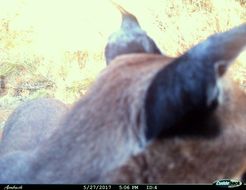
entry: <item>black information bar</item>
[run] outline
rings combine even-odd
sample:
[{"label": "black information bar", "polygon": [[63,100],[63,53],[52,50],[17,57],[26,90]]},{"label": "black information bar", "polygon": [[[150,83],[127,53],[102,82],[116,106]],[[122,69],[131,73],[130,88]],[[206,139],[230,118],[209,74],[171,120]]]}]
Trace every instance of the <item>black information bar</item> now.
[{"label": "black information bar", "polygon": [[[70,190],[151,190],[172,189],[176,189],[180,187],[184,188],[188,188],[190,190],[199,188],[200,189],[207,189],[205,190],[214,189],[221,189],[225,188],[223,186],[209,185],[202,184],[198,185],[199,184],[189,185],[184,184],[174,185],[168,185],[162,184],[164,185],[146,184],[129,184],[131,185],[125,184],[114,185],[106,184],[89,184],[69,185],[41,185],[37,184],[33,185],[26,185],[14,184],[16,185],[10,184],[11,185],[5,184],[1,184],[0,186],[0,190],[37,190],[54,189],[61,190],[65,189]],[[234,188],[232,189],[244,189],[246,188],[245,184]]]}]

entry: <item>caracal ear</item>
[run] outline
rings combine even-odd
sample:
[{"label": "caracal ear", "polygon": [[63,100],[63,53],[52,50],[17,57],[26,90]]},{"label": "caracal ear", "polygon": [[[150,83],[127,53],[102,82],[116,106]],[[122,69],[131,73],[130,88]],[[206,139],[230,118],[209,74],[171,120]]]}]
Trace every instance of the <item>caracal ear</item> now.
[{"label": "caracal ear", "polygon": [[[246,44],[246,24],[230,29],[229,31],[212,35],[202,42],[193,47],[189,50],[159,71],[153,79],[146,94],[145,108],[146,112],[146,121],[147,125],[146,130],[146,138],[150,140],[157,136],[165,135],[169,134],[176,135],[180,133],[191,134],[205,134],[201,126],[196,123],[191,125],[196,121],[206,120],[222,101],[221,96],[223,93],[223,87],[220,83],[220,78],[226,71],[228,67],[244,48]],[[216,131],[214,130],[209,130],[206,124],[204,126],[205,131]],[[190,127],[185,127],[186,125]],[[189,126],[194,126],[193,128]]]},{"label": "caracal ear", "polygon": [[208,64],[208,66],[214,65],[214,68],[218,77],[221,77],[226,71],[228,67],[239,54],[245,49],[246,45],[246,24],[243,24],[239,26],[225,32],[223,32],[212,35],[205,40],[189,50],[187,53],[192,60],[197,60],[198,62],[202,62]]}]

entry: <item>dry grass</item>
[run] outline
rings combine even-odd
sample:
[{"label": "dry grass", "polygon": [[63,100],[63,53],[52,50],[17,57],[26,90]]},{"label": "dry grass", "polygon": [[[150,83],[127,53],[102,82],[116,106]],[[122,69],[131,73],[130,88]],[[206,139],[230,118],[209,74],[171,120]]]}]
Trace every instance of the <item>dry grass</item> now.
[{"label": "dry grass", "polygon": [[[118,11],[106,0],[72,0],[62,1],[54,0],[50,1],[46,0],[38,0],[34,1],[30,0],[0,0],[0,6],[5,10],[0,12],[0,75],[6,76],[8,93],[0,98],[0,109],[12,109],[18,105],[20,101],[41,96],[46,96],[55,97],[67,103],[72,103],[85,93],[89,86],[95,79],[100,71],[106,66],[103,55],[103,51],[109,34],[114,31],[119,27],[121,17]],[[178,55],[182,53],[193,45],[215,32],[223,31],[240,24],[246,21],[246,0],[154,0],[118,0],[119,3],[139,18],[139,22],[149,35],[153,37],[161,49],[167,54],[173,56]],[[246,85],[246,57],[244,52],[237,61],[232,69],[233,77],[236,80],[242,85]]]}]

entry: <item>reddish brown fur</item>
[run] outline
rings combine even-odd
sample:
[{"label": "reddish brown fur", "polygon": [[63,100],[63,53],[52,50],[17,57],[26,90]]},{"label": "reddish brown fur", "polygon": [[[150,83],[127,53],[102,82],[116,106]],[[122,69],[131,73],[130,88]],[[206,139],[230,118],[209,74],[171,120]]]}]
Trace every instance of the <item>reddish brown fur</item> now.
[{"label": "reddish brown fur", "polygon": [[[50,168],[57,171],[60,166],[53,163],[48,163],[48,159],[52,159],[52,153],[60,156],[56,158],[58,163],[67,160],[74,159],[73,163],[69,163],[69,168],[62,168],[68,173],[61,172],[55,175],[74,176],[72,183],[78,183],[79,181],[88,181],[87,176],[93,176],[93,180],[98,180],[96,175],[100,175],[99,171],[104,172],[113,168],[117,165],[121,164],[123,160],[127,159],[129,155],[139,152],[140,143],[144,143],[143,126],[144,112],[143,108],[145,92],[150,80],[159,69],[172,59],[157,55],[139,54],[133,54],[119,57],[102,73],[97,81],[85,96],[78,102],[75,105],[68,114],[61,130],[54,134],[51,139],[44,144],[38,153],[38,158],[46,158],[42,162],[45,167],[39,176],[40,180],[44,174]],[[69,178],[65,177],[59,179],[58,183],[61,181],[65,182]],[[77,172],[76,176],[71,172],[75,172],[70,168],[77,168]],[[50,177],[51,182],[57,180]],[[108,155],[105,150],[113,154]],[[145,77],[138,77],[145,74]],[[85,154],[85,152],[90,152],[90,154]],[[159,62],[161,58],[162,62]]]},{"label": "reddish brown fur", "polygon": [[196,137],[179,137],[155,140],[145,151],[138,155],[131,158],[122,166],[112,171],[106,175],[108,177],[102,177],[108,181],[106,182],[115,183],[211,183],[218,179],[225,178],[240,178],[240,177],[246,169],[246,116],[246,105],[246,96],[239,87],[228,79],[228,75],[223,79],[225,90],[223,104],[221,104],[215,114],[220,120],[222,128],[222,132],[218,137],[209,139]]},{"label": "reddish brown fur", "polygon": [[[157,55],[139,54],[128,55],[120,56],[113,61],[108,68],[104,71],[85,97],[79,101],[68,115],[63,127],[57,134],[53,135],[52,141],[47,142],[55,146],[50,147],[45,145],[43,149],[40,149],[38,156],[40,158],[46,157],[42,164],[46,169],[39,173],[38,182],[41,178],[45,183],[49,178],[51,182],[66,183],[67,175],[72,178],[68,183],[92,182],[105,183],[151,183],[155,182],[164,183],[203,183],[205,182],[210,183],[220,178],[227,177],[232,177],[244,171],[245,167],[246,141],[245,115],[246,109],[240,105],[246,102],[246,96],[240,90],[233,86],[229,85],[225,93],[227,98],[215,113],[222,123],[222,132],[216,138],[188,137],[178,137],[158,139],[145,148],[144,127],[146,125],[144,115],[144,100],[148,86],[152,79],[159,70],[174,59]],[[56,171],[61,167],[48,161],[54,157],[50,154],[55,152],[60,154],[56,158],[56,162],[61,163],[65,160],[73,159],[73,162],[62,166],[64,170]],[[49,168],[58,172],[56,175],[62,176],[59,180],[50,176],[43,178]],[[144,149],[142,153],[136,152],[142,144]],[[72,173],[76,170],[70,168],[77,168],[77,173]],[[63,134],[67,137],[60,140]],[[57,151],[57,147],[64,152]],[[104,173],[113,169],[112,172]]]},{"label": "reddish brown fur", "polygon": [[[34,151],[30,151],[26,156],[20,153],[21,160],[16,160],[11,154],[0,159],[0,177],[0,182],[9,183],[109,183],[151,183],[155,182],[166,183],[180,183],[185,182],[202,183],[206,182],[210,183],[220,178],[230,178],[239,175],[245,171],[246,161],[246,135],[245,118],[246,110],[245,106],[246,96],[232,84],[226,85],[227,76],[223,80],[224,100],[217,104],[220,93],[217,82],[221,80],[219,69],[228,66],[229,62],[237,56],[245,45],[246,24],[231,31],[213,36],[176,59],[160,55],[140,54],[135,54],[120,56],[113,61],[101,74],[86,96],[77,102],[68,114],[58,130],[54,133]],[[195,122],[198,133],[190,134],[183,136],[176,129],[181,126],[181,130],[190,132],[188,125],[194,124],[189,117],[197,112],[202,119],[212,120],[204,127],[212,126],[212,132],[215,125],[221,129],[216,135],[207,137],[200,128],[203,124],[199,119],[192,117]],[[146,130],[157,130],[157,135],[147,136]],[[170,129],[174,129],[174,133],[170,136],[161,136]],[[220,123],[211,124],[215,116]],[[161,96],[152,96],[152,92]],[[157,120],[167,115],[164,120]],[[184,120],[189,121],[182,125]]]}]

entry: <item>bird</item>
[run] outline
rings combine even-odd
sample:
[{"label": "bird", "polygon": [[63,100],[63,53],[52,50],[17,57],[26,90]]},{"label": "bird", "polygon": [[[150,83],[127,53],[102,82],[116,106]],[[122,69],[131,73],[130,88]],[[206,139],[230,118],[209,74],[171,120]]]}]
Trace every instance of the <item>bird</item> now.
[{"label": "bird", "polygon": [[105,49],[105,57],[107,65],[109,65],[114,58],[118,56],[123,54],[138,53],[143,53],[162,54],[161,50],[159,49],[154,41],[141,27],[136,17],[121,6],[115,2],[111,1],[120,12],[122,16],[122,20],[121,25],[119,30],[112,33],[108,38],[108,40]]}]

